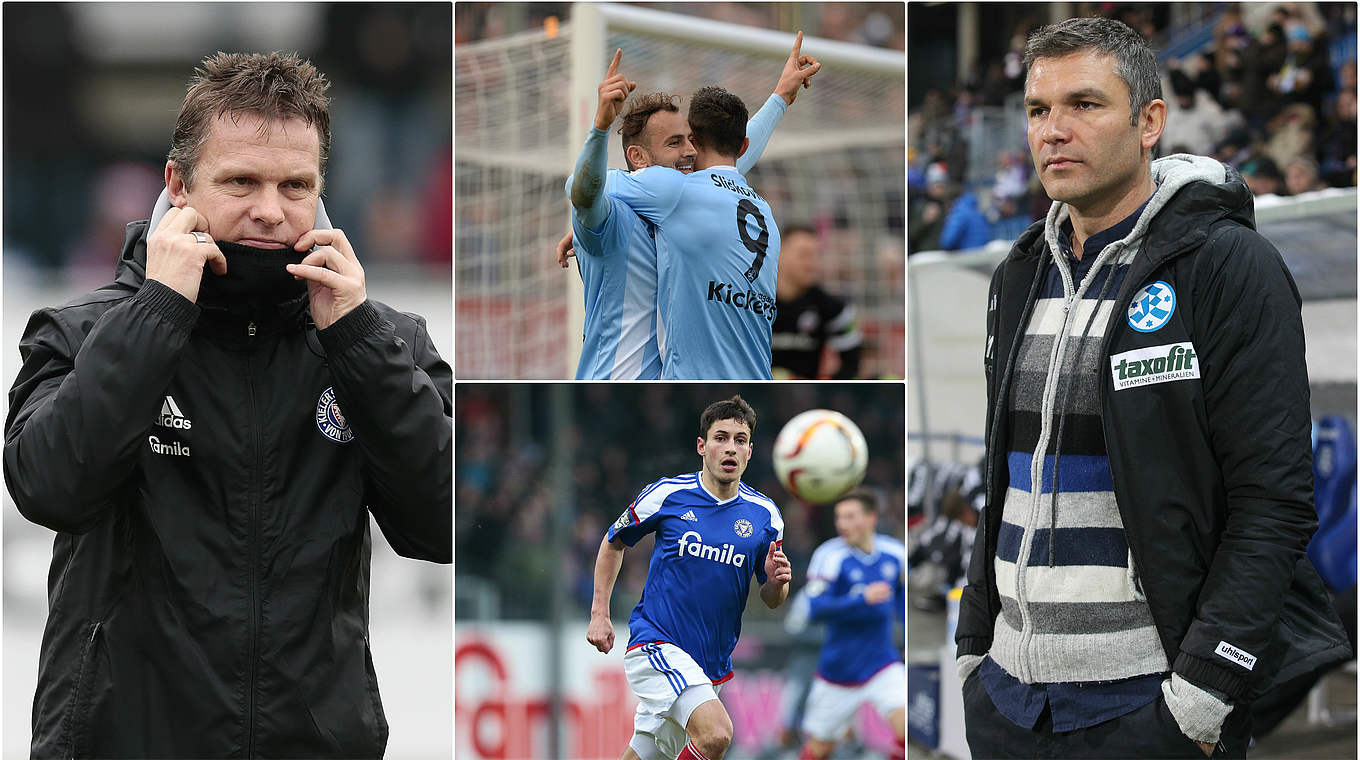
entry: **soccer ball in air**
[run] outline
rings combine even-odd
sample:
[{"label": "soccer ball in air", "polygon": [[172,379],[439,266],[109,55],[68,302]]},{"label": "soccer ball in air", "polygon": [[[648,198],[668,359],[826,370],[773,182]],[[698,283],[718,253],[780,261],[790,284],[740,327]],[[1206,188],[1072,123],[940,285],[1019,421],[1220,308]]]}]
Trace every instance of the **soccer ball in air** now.
[{"label": "soccer ball in air", "polygon": [[814,409],[799,414],[786,423],[775,440],[773,452],[774,466],[777,477],[788,491],[802,500],[816,504],[831,502],[847,493],[863,480],[867,464],[867,445],[859,428],[847,417],[837,412],[824,409]]}]

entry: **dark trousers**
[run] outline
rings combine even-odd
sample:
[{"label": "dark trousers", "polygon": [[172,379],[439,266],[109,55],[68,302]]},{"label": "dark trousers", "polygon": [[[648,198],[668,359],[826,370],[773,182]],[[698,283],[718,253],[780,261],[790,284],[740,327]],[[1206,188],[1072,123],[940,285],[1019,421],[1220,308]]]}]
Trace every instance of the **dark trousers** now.
[{"label": "dark trousers", "polygon": [[[1046,705],[1034,729],[1021,728],[997,711],[979,677],[974,672],[962,685],[967,740],[974,760],[989,760],[993,758],[1184,758],[1188,760],[1203,760],[1206,756],[1196,743],[1182,734],[1162,696],[1130,713],[1093,726],[1068,732],[1054,733],[1050,711]],[[1226,719],[1212,758],[1245,758],[1250,735],[1250,710],[1237,708]]]}]

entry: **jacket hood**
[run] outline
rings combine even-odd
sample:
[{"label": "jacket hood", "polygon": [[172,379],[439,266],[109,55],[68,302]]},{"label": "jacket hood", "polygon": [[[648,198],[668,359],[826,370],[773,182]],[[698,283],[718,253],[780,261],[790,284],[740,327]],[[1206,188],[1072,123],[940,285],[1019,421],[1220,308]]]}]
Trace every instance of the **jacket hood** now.
[{"label": "jacket hood", "polygon": [[[1213,223],[1228,219],[1255,230],[1253,196],[1238,172],[1234,168],[1209,157],[1186,154],[1175,154],[1152,162],[1151,173],[1158,186],[1132,231],[1115,245],[1122,249],[1136,244],[1144,237],[1148,237],[1144,250],[1158,261],[1199,244],[1205,240]],[[1041,237],[1048,242],[1050,250],[1057,250],[1057,231],[1070,215],[1069,204],[1054,201],[1045,220],[1033,224],[1017,242],[1016,254],[1037,255],[1036,237]]]}]

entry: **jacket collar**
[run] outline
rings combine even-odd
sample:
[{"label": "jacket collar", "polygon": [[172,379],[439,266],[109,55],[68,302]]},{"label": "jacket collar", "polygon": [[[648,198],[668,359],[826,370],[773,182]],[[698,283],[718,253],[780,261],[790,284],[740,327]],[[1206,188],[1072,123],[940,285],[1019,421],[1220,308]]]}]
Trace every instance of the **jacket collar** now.
[{"label": "jacket collar", "polygon": [[[1153,269],[1168,259],[1195,248],[1205,240],[1213,223],[1227,217],[1255,230],[1253,197],[1237,170],[1212,158],[1187,154],[1175,154],[1152,162],[1152,174],[1159,187],[1149,201],[1133,230],[1119,242],[1127,246],[1146,236],[1139,259]],[[1067,204],[1054,201],[1045,219],[1035,222],[1018,238],[1008,258],[1019,259],[1043,255],[1046,241],[1050,250],[1056,250],[1057,228],[1069,217]]]}]

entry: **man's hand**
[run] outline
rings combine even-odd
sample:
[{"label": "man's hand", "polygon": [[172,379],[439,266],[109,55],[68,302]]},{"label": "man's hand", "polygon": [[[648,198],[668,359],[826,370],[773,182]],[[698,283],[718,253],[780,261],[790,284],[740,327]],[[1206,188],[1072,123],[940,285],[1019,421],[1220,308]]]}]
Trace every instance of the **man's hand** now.
[{"label": "man's hand", "polygon": [[820,70],[821,64],[815,58],[801,54],[801,47],[803,36],[801,29],[797,34],[793,47],[782,71],[774,92],[782,97],[789,106],[793,103],[800,87],[810,88],[810,78]]},{"label": "man's hand", "polygon": [[[209,234],[207,220],[192,207],[172,207],[167,211],[157,228],[148,238],[146,276],[147,280],[155,280],[171,288],[192,302],[196,302],[205,263],[219,276],[227,272],[227,260]],[[204,242],[200,242],[195,232],[202,236]]]},{"label": "man's hand", "polygon": [[1212,756],[1215,746],[1213,743],[1196,741],[1196,743],[1203,752],[1205,753],[1206,757]]},{"label": "man's hand", "polygon": [[614,627],[608,616],[592,615],[588,628],[587,639],[598,651],[607,654],[613,647],[615,636]]},{"label": "man's hand", "polygon": [[352,247],[343,232],[338,229],[325,230],[312,230],[304,233],[294,245],[295,250],[302,251],[318,246],[298,264],[289,264],[286,269],[298,279],[307,280],[311,316],[318,329],[326,329],[366,300],[365,276]]},{"label": "man's hand", "polygon": [[866,603],[871,605],[883,603],[889,600],[892,593],[892,588],[887,582],[881,581],[876,581],[867,585],[862,592]]},{"label": "man's hand", "polygon": [[760,587],[760,597],[769,609],[774,609],[781,605],[787,597],[790,581],[792,577],[791,565],[782,550],[778,548],[776,542],[771,542],[764,563],[767,580]]},{"label": "man's hand", "polygon": [[768,581],[780,584],[786,584],[790,582],[792,577],[791,563],[781,549],[772,540],[765,561],[765,568]]},{"label": "man's hand", "polygon": [[556,247],[557,262],[561,268],[569,268],[570,265],[568,259],[575,256],[573,245],[573,232],[569,229],[566,234],[558,243]]},{"label": "man's hand", "polygon": [[626,98],[637,87],[636,82],[628,80],[617,72],[622,52],[619,47],[609,66],[605,78],[598,87],[599,100],[593,125],[598,129],[608,130],[618,115]]}]

